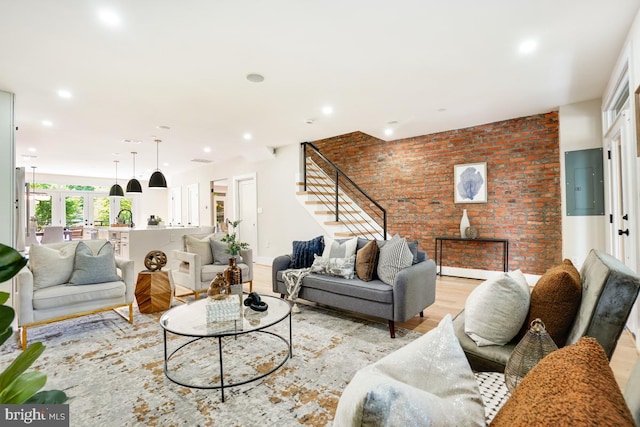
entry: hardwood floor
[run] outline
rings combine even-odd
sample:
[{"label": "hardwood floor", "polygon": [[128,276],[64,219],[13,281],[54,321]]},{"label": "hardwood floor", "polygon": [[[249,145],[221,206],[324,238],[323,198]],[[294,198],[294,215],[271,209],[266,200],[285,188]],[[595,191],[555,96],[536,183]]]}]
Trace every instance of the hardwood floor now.
[{"label": "hardwood floor", "polygon": [[[417,316],[404,323],[397,323],[397,326],[423,333],[425,333],[435,327],[446,314],[451,313],[453,317],[463,308],[468,294],[482,281],[476,280],[444,276],[437,279],[436,302],[425,310],[423,319]],[[619,385],[623,391],[638,356],[634,338],[629,331],[625,329],[619,341],[610,364]],[[273,294],[272,289],[271,266],[254,264],[254,275],[253,290],[263,294]],[[385,323],[383,319],[370,318]]]}]

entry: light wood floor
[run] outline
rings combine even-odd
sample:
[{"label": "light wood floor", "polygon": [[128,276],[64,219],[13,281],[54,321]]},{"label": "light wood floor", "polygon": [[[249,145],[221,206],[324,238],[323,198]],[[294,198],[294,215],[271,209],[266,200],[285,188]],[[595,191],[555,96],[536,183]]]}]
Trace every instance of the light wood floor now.
[{"label": "light wood floor", "polygon": [[[437,278],[436,302],[424,311],[424,319],[417,316],[406,322],[396,324],[397,326],[423,333],[425,333],[435,327],[446,314],[451,313],[454,317],[463,307],[468,295],[480,282],[479,280],[450,277]],[[611,366],[617,381],[623,391],[630,373],[638,357],[634,338],[629,331],[625,329],[618,343],[611,362]],[[254,275],[253,290],[263,294],[273,294],[272,285],[271,266],[254,264]],[[370,318],[381,322],[386,324],[386,320]]]}]

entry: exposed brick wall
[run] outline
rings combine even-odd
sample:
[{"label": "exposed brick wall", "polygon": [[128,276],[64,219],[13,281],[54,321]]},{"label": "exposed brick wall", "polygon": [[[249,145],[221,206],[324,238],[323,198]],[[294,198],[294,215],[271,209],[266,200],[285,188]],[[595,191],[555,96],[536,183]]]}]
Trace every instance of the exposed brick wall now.
[{"label": "exposed brick wall", "polygon": [[[459,236],[459,225],[463,210],[467,209],[471,225],[477,227],[481,237],[509,239],[509,269],[521,268],[525,273],[540,274],[561,261],[561,204],[558,123],[558,112],[542,114],[468,128],[386,142],[359,132],[313,142],[323,154],[335,163],[365,191],[387,209],[389,232],[419,241],[420,247],[434,257],[435,236]],[[446,242],[444,265],[487,270],[502,270],[501,246],[497,244]],[[487,162],[488,200],[486,204],[454,204],[453,165],[476,162]]]}]

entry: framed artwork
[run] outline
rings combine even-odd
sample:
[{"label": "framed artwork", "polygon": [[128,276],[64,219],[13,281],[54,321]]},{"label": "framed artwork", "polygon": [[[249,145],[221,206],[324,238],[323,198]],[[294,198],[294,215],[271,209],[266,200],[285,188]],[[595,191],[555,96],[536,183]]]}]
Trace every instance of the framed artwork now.
[{"label": "framed artwork", "polygon": [[480,162],[478,163],[473,163],[454,165],[454,203],[487,203],[487,173],[486,162]]}]

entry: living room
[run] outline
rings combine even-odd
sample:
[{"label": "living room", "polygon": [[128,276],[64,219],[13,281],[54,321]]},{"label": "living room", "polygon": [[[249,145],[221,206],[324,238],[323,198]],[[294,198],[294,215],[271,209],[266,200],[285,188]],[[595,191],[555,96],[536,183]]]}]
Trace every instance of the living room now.
[{"label": "living room", "polygon": [[[420,247],[433,257],[434,236],[456,235],[463,209],[468,209],[471,224],[478,228],[481,236],[507,238],[510,242],[510,266],[536,277],[566,257],[580,267],[592,247],[611,252],[622,241],[625,264],[637,272],[640,258],[637,220],[619,228],[630,230],[627,240],[618,240],[608,223],[608,215],[574,216],[566,214],[565,152],[602,148],[615,139],[604,139],[605,127],[613,124],[603,119],[619,93],[620,76],[627,75],[628,109],[630,140],[636,141],[637,86],[640,79],[637,63],[640,56],[640,25],[635,11],[635,20],[613,51],[606,83],[596,96],[574,97],[574,101],[495,120],[479,121],[435,131],[414,131],[411,123],[392,124],[394,136],[383,135],[383,125],[399,117],[375,117],[375,126],[358,117],[349,127],[326,125],[330,119],[319,111],[310,124],[311,116],[301,116],[298,125],[302,139],[272,138],[261,154],[254,157],[222,154],[214,164],[192,164],[176,172],[162,162],[178,162],[170,135],[178,129],[155,131],[163,141],[159,146],[160,169],[167,174],[170,188],[153,192],[144,189],[138,224],[143,223],[150,213],[169,218],[171,189],[180,189],[183,195],[182,209],[187,210],[187,187],[197,184],[200,189],[199,212],[200,225],[213,225],[209,190],[213,181],[253,177],[256,185],[257,243],[254,249],[255,260],[266,266],[278,255],[291,252],[291,241],[306,240],[325,233],[324,229],[310,217],[296,197],[296,184],[300,176],[300,141],[314,141],[350,172],[390,208],[390,231],[419,241]],[[454,164],[487,162],[488,172],[494,184],[489,189],[490,204],[454,204],[451,184]],[[2,143],[2,172],[11,176],[15,166],[32,166],[22,158],[30,144],[22,135],[32,136],[44,131],[30,132],[28,122],[20,113],[24,100],[16,89],[16,124],[20,129],[15,133],[16,149]],[[461,276],[483,279],[501,268],[496,264],[499,253],[489,251],[485,260],[474,259],[472,253],[450,252],[447,267]],[[636,143],[622,146],[626,179],[630,218],[638,218]],[[81,177],[97,185],[110,186],[115,178],[113,160],[108,154],[94,155],[94,159],[77,166],[78,170],[89,165],[106,171]],[[519,133],[533,123],[547,130],[546,138],[521,134],[520,151],[536,158],[519,160],[505,145],[518,142],[509,137],[509,126],[520,126]],[[37,182],[59,182],[77,178],[74,174],[46,168],[46,149],[40,148]],[[144,134],[145,166],[139,156],[138,171],[144,171],[143,185],[156,164],[156,148],[149,135]],[[129,150],[138,149],[123,146],[118,178],[124,183],[130,178]],[[13,208],[10,188],[4,188],[0,196],[3,201],[2,218],[9,218]],[[438,139],[457,140],[463,149],[447,153],[447,145],[438,145]],[[634,333],[640,330],[640,315],[635,310],[628,324]],[[0,241],[12,243],[12,230],[3,229]],[[520,183],[531,178],[531,188],[517,184],[510,190],[501,183]],[[248,115],[268,115],[266,110],[254,111],[250,104],[245,104]],[[247,142],[223,136],[226,145],[236,146]],[[498,173],[518,170],[517,176],[505,180]],[[543,177],[536,165],[547,165],[550,177]],[[529,219],[520,217],[525,214],[519,203],[526,200]],[[497,140],[480,141],[478,134],[496,136]],[[348,148],[343,151],[335,149],[337,137]],[[389,184],[395,179],[386,194],[377,183]],[[492,153],[491,144],[499,145],[505,150]],[[0,72],[0,89],[14,92],[11,87],[4,87]],[[65,171],[75,170],[76,164],[65,164]],[[234,200],[230,200],[229,211],[235,213]],[[637,4],[624,5],[637,12]],[[264,70],[266,82],[273,75]],[[445,122],[447,111],[438,112]],[[367,164],[375,170],[364,173]],[[610,177],[605,175],[607,192]],[[541,144],[551,144],[545,152]],[[386,173],[396,167],[396,175]],[[543,206],[534,205],[544,199]],[[129,133],[118,139],[131,137]]]}]

